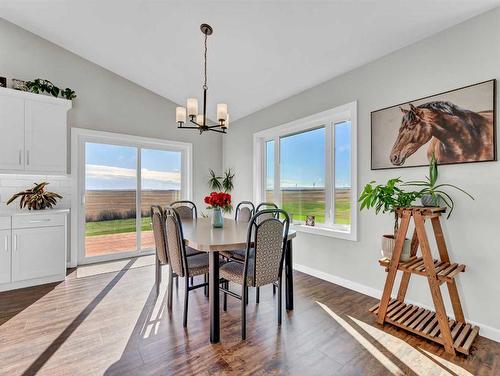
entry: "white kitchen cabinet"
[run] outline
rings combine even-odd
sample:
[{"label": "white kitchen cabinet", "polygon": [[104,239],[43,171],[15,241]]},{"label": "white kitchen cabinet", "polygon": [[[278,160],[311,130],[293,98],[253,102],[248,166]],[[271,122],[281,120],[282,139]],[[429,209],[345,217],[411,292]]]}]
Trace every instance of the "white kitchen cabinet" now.
[{"label": "white kitchen cabinet", "polygon": [[67,214],[70,210],[58,209],[51,209],[37,212],[17,212],[8,217],[0,212],[0,291],[8,290],[65,280],[66,272],[67,240]]},{"label": "white kitchen cabinet", "polygon": [[66,173],[67,159],[66,153],[67,145],[67,116],[66,109],[60,105],[49,103],[43,103],[38,101],[26,100],[25,103],[25,167],[26,171],[34,172],[41,171],[47,172]]},{"label": "white kitchen cabinet", "polygon": [[0,87],[0,131],[3,136],[0,139],[0,172],[17,172],[67,174],[67,112],[71,107],[71,101],[38,94],[29,93]]},{"label": "white kitchen cabinet", "polygon": [[55,227],[47,227],[18,229],[12,230],[12,282],[17,282],[25,280],[30,280],[45,277],[57,276],[64,272],[66,268],[66,260],[65,256],[66,250],[64,246],[66,234],[64,225]]},{"label": "white kitchen cabinet", "polygon": [[11,230],[0,230],[0,284],[8,283],[11,282]]},{"label": "white kitchen cabinet", "polygon": [[0,170],[20,171],[24,171],[24,150],[25,130],[24,126],[25,122],[25,103],[24,99],[20,98],[5,96],[0,95]]}]

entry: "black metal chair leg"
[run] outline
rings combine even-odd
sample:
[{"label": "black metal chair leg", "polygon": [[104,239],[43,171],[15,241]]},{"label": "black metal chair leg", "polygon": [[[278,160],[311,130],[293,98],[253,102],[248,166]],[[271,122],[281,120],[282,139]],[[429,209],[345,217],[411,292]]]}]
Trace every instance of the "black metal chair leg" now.
[{"label": "black metal chair leg", "polygon": [[242,290],[241,309],[242,310],[241,315],[241,332],[242,340],[246,340],[246,306],[248,288],[247,286],[244,286]]},{"label": "black metal chair leg", "polygon": [[156,295],[159,295],[160,284],[161,280],[161,267],[159,259],[156,256],[155,273],[155,279],[156,291]]},{"label": "black metal chair leg", "polygon": [[175,281],[176,286],[177,290],[179,287],[179,281],[177,275]]},{"label": "black metal chair leg", "polygon": [[190,277],[191,285],[192,287],[194,284],[194,277]]},{"label": "black metal chair leg", "polygon": [[167,290],[167,306],[170,310],[172,306],[173,284],[173,280],[174,278],[172,269],[169,266],[169,274]]},{"label": "black metal chair leg", "polygon": [[273,283],[272,287],[273,285],[273,295],[277,294],[276,293],[276,287],[274,283]]},{"label": "black metal chair leg", "polygon": [[249,299],[248,294],[249,296],[248,291],[249,291],[248,286],[245,286],[245,296],[244,294],[245,298],[245,302],[248,306]]},{"label": "black metal chair leg", "polygon": [[280,326],[282,322],[282,283],[282,279],[281,275],[279,279],[278,296],[278,325]]},{"label": "black metal chair leg", "polygon": [[[207,298],[208,296],[208,286],[206,285],[204,287],[204,294]],[[204,274],[204,283],[206,284],[207,282],[207,274]]]},{"label": "black metal chair leg", "polygon": [[189,290],[189,279],[187,276],[185,279],[185,291],[184,306],[183,325],[185,327],[187,327],[187,322],[188,308]]},{"label": "black metal chair leg", "polygon": [[[223,301],[223,310],[226,311],[227,311],[227,294],[224,290]],[[229,289],[229,282],[225,282],[224,285],[224,287],[226,290]]]},{"label": "black metal chair leg", "polygon": [[258,304],[260,300],[260,288],[258,287],[256,287],[256,303]]}]

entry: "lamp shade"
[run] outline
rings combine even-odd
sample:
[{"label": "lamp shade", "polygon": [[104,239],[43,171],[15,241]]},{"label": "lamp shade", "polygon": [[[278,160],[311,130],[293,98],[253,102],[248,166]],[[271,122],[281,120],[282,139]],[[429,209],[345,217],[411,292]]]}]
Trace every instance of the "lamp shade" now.
[{"label": "lamp shade", "polygon": [[187,112],[188,116],[196,116],[198,113],[198,102],[196,98],[188,98],[187,101]]},{"label": "lamp shade", "polygon": [[225,121],[227,117],[227,104],[223,103],[219,103],[221,104],[217,104],[217,120],[220,121],[222,120]]},{"label": "lamp shade", "polygon": [[179,123],[185,123],[186,121],[186,108],[182,107],[176,107],[176,122]]},{"label": "lamp shade", "polygon": [[199,125],[204,125],[204,116],[202,114],[198,114],[196,117],[196,123]]}]

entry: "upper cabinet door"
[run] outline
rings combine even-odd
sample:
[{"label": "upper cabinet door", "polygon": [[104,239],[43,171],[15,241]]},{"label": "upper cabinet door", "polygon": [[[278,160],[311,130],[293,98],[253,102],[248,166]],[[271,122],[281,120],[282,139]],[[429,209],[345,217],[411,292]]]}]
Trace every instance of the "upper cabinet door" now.
[{"label": "upper cabinet door", "polygon": [[25,104],[25,99],[0,95],[0,170],[5,170],[20,171],[24,170],[24,160]]},{"label": "upper cabinet door", "polygon": [[25,102],[25,167],[26,171],[38,172],[67,173],[67,108],[56,104],[27,100]]}]

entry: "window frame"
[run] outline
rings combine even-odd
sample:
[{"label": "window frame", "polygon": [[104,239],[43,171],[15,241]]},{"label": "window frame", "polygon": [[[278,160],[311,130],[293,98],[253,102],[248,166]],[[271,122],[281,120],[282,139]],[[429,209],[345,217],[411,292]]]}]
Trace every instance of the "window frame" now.
[{"label": "window frame", "polygon": [[[254,180],[253,198],[256,203],[265,201],[267,176],[266,155],[268,141],[274,140],[274,183],[273,198],[275,203],[281,207],[282,200],[280,182],[281,177],[280,168],[280,138],[324,127],[325,133],[325,223],[314,226],[309,226],[297,221],[292,226],[298,231],[350,240],[357,241],[357,115],[357,100],[349,103],[306,117],[255,133],[253,139],[253,174]],[[351,206],[350,210],[351,220],[350,227],[334,223],[335,197],[335,164],[334,160],[335,154],[335,125],[349,120],[351,124]]]}]

